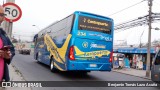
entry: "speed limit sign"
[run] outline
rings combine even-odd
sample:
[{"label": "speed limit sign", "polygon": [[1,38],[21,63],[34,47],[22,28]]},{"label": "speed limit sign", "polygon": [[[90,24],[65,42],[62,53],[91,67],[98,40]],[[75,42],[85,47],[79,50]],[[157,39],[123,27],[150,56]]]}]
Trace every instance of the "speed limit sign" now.
[{"label": "speed limit sign", "polygon": [[14,22],[20,19],[22,15],[22,12],[19,6],[14,3],[7,3],[3,4],[3,6],[5,13],[4,11],[5,15],[5,20],[9,22]]}]

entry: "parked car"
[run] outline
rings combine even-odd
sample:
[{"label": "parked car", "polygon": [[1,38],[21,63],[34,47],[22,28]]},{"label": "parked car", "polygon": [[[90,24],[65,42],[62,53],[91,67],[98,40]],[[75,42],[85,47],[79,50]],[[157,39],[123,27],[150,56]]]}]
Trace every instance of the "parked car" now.
[{"label": "parked car", "polygon": [[31,49],[29,48],[23,48],[19,50],[19,54],[29,54],[30,56]]}]

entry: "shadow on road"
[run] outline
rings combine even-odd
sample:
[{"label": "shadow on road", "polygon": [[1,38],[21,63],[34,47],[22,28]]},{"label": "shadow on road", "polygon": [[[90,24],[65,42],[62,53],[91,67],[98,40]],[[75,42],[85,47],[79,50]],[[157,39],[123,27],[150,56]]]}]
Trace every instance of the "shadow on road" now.
[{"label": "shadow on road", "polygon": [[[98,79],[92,75],[90,75],[90,72],[85,73],[85,72],[71,71],[55,71],[57,72],[52,73],[54,72],[50,72],[50,73],[62,76],[64,78],[68,78],[70,80],[81,80],[81,81],[85,80],[86,82],[86,80],[93,81],[97,81],[98,80],[99,82],[99,79]],[[34,62],[42,66],[47,69],[51,69],[50,68],[49,66],[44,64],[40,62]]]}]

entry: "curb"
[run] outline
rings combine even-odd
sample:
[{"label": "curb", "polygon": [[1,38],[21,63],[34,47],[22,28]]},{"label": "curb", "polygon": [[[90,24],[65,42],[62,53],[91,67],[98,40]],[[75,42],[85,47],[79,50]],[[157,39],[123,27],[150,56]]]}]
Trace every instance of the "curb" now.
[{"label": "curb", "polygon": [[112,70],[112,72],[115,72],[128,75],[138,77],[149,80],[150,80],[152,79],[147,77],[143,76],[145,77],[142,76],[134,75],[126,73],[120,71]]},{"label": "curb", "polygon": [[[9,66],[8,64],[10,76],[10,81],[26,81],[24,77],[20,71],[14,66],[16,65],[11,64]],[[5,87],[5,89],[3,90],[32,90],[32,88],[28,87]]]},{"label": "curb", "polygon": [[[15,67],[15,65],[11,64],[11,68],[10,69],[12,68],[17,75],[16,76],[18,76],[19,78],[18,81],[26,81],[24,77],[20,71]],[[15,79],[14,77],[10,81],[15,81],[14,79]],[[10,71],[10,73],[14,73]],[[12,77],[11,74],[10,75]],[[16,81],[17,81],[17,80]]]}]

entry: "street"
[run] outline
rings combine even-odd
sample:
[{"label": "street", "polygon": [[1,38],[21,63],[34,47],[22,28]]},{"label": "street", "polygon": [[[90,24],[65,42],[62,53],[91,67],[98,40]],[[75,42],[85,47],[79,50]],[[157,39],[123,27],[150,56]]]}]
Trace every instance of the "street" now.
[{"label": "street", "polygon": [[[13,59],[12,63],[22,74],[26,81],[149,81],[149,80],[137,77],[124,74],[123,74],[116,72],[105,72],[93,71],[87,74],[88,75],[79,74],[75,74],[71,73],[63,72],[52,73],[49,68],[50,67],[43,64],[39,63],[35,60],[33,59],[33,55],[24,55],[16,53],[16,54]],[[131,87],[133,88],[127,87],[51,87],[47,87],[45,88],[33,88],[33,90],[41,90],[45,89],[46,90],[79,90],[87,90],[85,89],[92,90],[105,90],[109,88],[109,89],[118,90],[116,89],[123,90],[128,90],[126,89],[133,90],[140,90],[138,89],[145,90],[159,90],[159,88],[157,87]]]},{"label": "street", "polygon": [[[111,90],[160,90],[160,37],[159,33],[160,29],[159,25],[160,17],[160,0],[96,0],[94,1],[86,0],[13,0],[0,0],[0,67],[0,90]],[[41,12],[45,10],[45,14]],[[12,57],[16,52],[16,56]],[[44,65],[46,64],[50,64],[50,66]],[[33,60],[35,56],[36,60]]]}]

